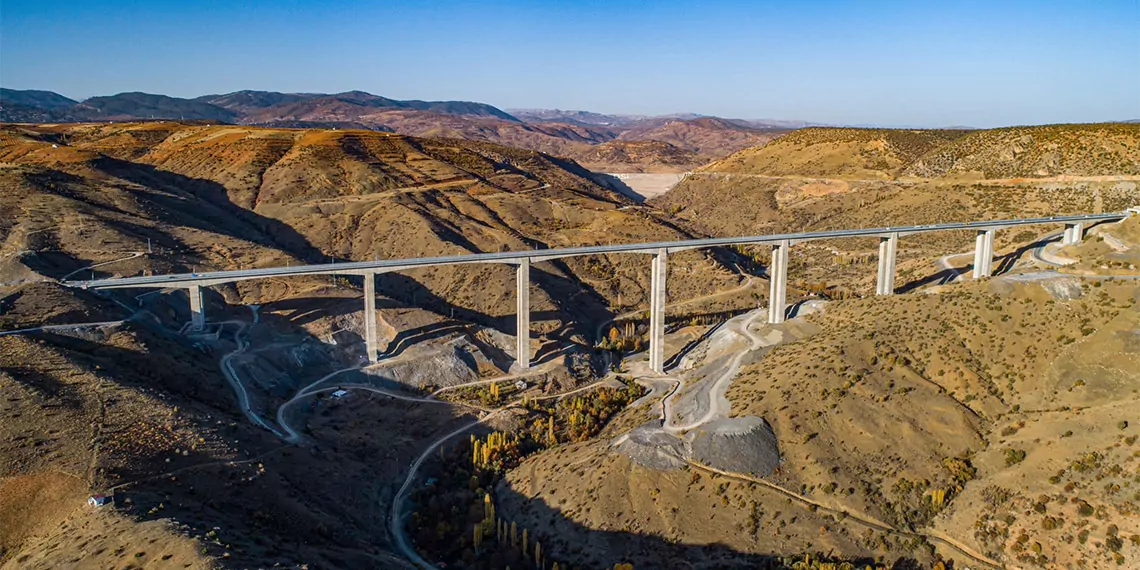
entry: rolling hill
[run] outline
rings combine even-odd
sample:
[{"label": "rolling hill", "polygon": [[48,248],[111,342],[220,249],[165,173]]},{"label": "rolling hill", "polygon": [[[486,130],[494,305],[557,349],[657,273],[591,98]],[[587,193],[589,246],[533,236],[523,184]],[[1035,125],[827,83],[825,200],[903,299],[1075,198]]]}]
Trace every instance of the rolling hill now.
[{"label": "rolling hill", "polygon": [[196,119],[229,122],[237,119],[237,114],[204,102],[173,97],[135,92],[110,96],[92,97],[67,110],[87,120],[113,120],[120,121],[136,119]]},{"label": "rolling hill", "polygon": [[962,136],[966,132],[811,127],[795,131],[779,139],[776,143],[743,150],[702,167],[703,171],[726,173],[741,173],[777,176],[799,176],[867,178],[890,179],[915,160],[950,140]]},{"label": "rolling hill", "polygon": [[945,178],[949,177],[995,179],[1008,178],[1041,178],[1061,175],[1086,176],[1140,175],[1140,129],[1135,124],[1105,123],[1081,125],[1051,125],[980,130],[972,131],[919,157],[903,170],[902,175],[925,178]]},{"label": "rolling hill", "polygon": [[[49,92],[5,90],[6,96],[0,99],[0,121],[25,123],[150,120],[154,119],[197,120],[281,128],[366,129],[423,137],[462,138],[524,148],[575,159],[580,158],[603,170],[652,168],[684,171],[747,146],[761,145],[784,131],[752,128],[741,121],[730,121],[688,114],[663,117],[608,115],[578,111],[523,111],[524,121],[489,104],[460,101],[396,100],[356,90],[334,94],[310,93],[287,93],[247,90],[188,99],[140,93],[127,93],[90,99],[78,103]],[[661,141],[694,153],[692,160],[664,162],[647,153],[645,163],[631,163],[629,152],[614,163],[597,163],[594,159],[612,152],[605,149],[594,153],[590,147],[620,138],[626,141]]]},{"label": "rolling hill", "polygon": [[648,122],[633,126],[620,135],[621,140],[638,141],[661,141],[692,152],[706,160],[710,160],[728,155],[746,148],[761,146],[787,132],[787,130],[767,129],[761,130],[714,117],[702,117],[689,120],[670,120],[658,125]]},{"label": "rolling hill", "polygon": [[[8,127],[0,145],[0,160],[19,167],[9,173],[12,189],[36,189],[27,200],[70,200],[88,194],[97,204],[65,207],[55,215],[62,216],[75,209],[97,217],[118,220],[98,224],[108,243],[107,251],[139,251],[141,236],[157,230],[145,209],[163,205],[163,218],[174,228],[209,226],[188,235],[153,235],[153,240],[176,246],[180,253],[162,266],[227,268],[296,259],[310,260],[394,258],[633,241],[673,240],[689,234],[654,214],[634,208],[626,197],[599,186],[587,171],[575,163],[533,151],[457,139],[423,139],[370,131],[297,130],[226,126],[191,126],[171,123],[69,125],[45,128]],[[585,290],[588,296],[563,309],[595,314],[609,305],[629,306],[643,301],[647,284],[639,259],[624,256],[611,259],[576,259],[552,264],[541,279],[552,291]],[[513,281],[508,267],[474,266],[459,271],[429,272],[419,277],[429,293],[451,305],[487,315],[489,325],[513,313]],[[62,234],[36,232],[55,207],[34,208],[44,219],[13,214],[6,247],[11,251],[33,250],[45,238],[73,265],[92,258],[82,237],[61,244]],[[739,279],[703,253],[677,257],[677,263],[718,269],[724,274],[712,280],[680,274],[670,285],[679,291],[702,290]],[[176,196],[127,208],[117,202],[133,195],[159,197]],[[174,209],[172,200],[201,204],[201,211]],[[573,319],[552,305],[551,324]],[[219,240],[218,233],[230,234],[240,241]],[[43,270],[53,277],[62,268]],[[539,293],[535,305],[547,303]],[[279,254],[258,250],[269,246]]]},{"label": "rolling hill", "polygon": [[14,104],[29,107],[51,110],[66,108],[75,105],[76,101],[50,91],[34,90],[16,90],[4,88],[0,88],[0,105]]}]

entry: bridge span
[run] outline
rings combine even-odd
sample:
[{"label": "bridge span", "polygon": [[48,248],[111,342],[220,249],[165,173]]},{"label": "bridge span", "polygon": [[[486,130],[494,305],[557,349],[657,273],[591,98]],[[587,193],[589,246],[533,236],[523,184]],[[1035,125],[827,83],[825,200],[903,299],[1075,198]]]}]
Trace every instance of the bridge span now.
[{"label": "bridge span", "polygon": [[378,356],[378,346],[375,301],[375,279],[378,274],[430,267],[479,263],[502,263],[516,266],[517,307],[516,314],[516,367],[530,368],[530,264],[576,256],[608,254],[645,254],[652,255],[649,344],[650,367],[657,373],[663,373],[667,262],[669,253],[722,246],[771,244],[769,323],[782,323],[785,317],[788,250],[794,244],[815,240],[863,237],[880,237],[876,294],[889,295],[894,293],[898,241],[900,237],[929,232],[971,230],[977,232],[973,269],[973,278],[991,276],[996,230],[1025,225],[1059,224],[1065,227],[1063,244],[1081,242],[1086,226],[1098,222],[1118,220],[1140,213],[1140,208],[1131,208],[1125,212],[924,225],[701,239],[665,242],[588,246],[540,250],[482,253],[434,257],[353,262],[102,279],[83,281],[64,281],[65,285],[94,290],[130,288],[186,288],[191,302],[191,330],[202,330],[206,323],[202,293],[204,287],[247,280],[297,276],[326,275],[359,276],[364,277],[365,331],[368,358],[375,363]]}]

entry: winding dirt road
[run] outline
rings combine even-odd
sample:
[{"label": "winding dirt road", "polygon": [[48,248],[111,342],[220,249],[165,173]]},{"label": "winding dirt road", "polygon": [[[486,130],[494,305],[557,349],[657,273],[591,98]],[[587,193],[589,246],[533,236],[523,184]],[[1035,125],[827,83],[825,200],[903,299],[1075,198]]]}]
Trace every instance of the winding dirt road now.
[{"label": "winding dirt road", "polygon": [[663,426],[665,430],[674,433],[690,430],[713,420],[728,417],[732,405],[724,397],[725,392],[738,373],[743,359],[751,352],[761,348],[761,339],[749,330],[758,318],[767,316],[767,309],[758,309],[747,314],[745,318],[737,317],[727,329],[748,340],[748,350],[739,350],[728,363],[714,382],[705,382],[704,397],[694,396],[699,406],[703,401],[707,406],[697,418],[684,424],[677,425],[673,402],[684,387],[684,381],[680,378],[674,378],[677,384],[664,403],[665,420]]}]

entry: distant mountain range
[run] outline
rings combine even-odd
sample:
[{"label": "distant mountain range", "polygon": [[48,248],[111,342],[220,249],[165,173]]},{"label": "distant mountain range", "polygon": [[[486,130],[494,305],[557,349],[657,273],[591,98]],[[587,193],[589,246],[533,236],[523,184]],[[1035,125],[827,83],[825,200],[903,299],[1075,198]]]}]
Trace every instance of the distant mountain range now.
[{"label": "distant mountain range", "polygon": [[300,115],[318,109],[349,109],[361,114],[367,110],[384,109],[410,109],[451,114],[491,117],[517,122],[516,118],[490,105],[480,103],[451,101],[400,101],[359,91],[332,94],[267,92],[246,90],[222,95],[207,95],[191,99],[136,92],[94,97],[79,102],[50,91],[0,89],[0,103],[4,108],[0,121],[17,122],[8,113],[9,104],[54,112],[74,119],[95,121],[155,119],[204,120],[242,122],[252,116]]},{"label": "distant mountain range", "polygon": [[[810,125],[804,121],[733,120],[688,113],[663,116],[611,115],[582,111],[531,109],[508,112],[482,102],[397,100],[357,90],[335,94],[291,93],[245,90],[231,93],[205,95],[191,99],[136,92],[130,92],[76,101],[50,91],[0,89],[0,122],[44,123],[170,120],[227,123],[288,128],[329,128],[378,130],[418,136],[482,140],[574,158],[595,169],[637,171],[649,166],[685,170],[751,146],[763,144],[785,131]],[[666,145],[622,148],[622,144],[651,141]],[[594,151],[595,144],[615,143],[605,152]],[[620,162],[591,162],[605,156]]]},{"label": "distant mountain range", "polygon": [[[649,122],[686,121],[708,118],[719,119],[713,116],[690,113],[682,113],[655,116],[615,114],[606,114],[577,110],[539,109],[507,109],[512,115],[527,122],[550,122],[573,123],[587,125],[619,127],[633,125],[643,125]],[[754,119],[720,119],[746,127],[759,128],[795,129],[811,126],[823,126],[822,124],[796,120]]]}]

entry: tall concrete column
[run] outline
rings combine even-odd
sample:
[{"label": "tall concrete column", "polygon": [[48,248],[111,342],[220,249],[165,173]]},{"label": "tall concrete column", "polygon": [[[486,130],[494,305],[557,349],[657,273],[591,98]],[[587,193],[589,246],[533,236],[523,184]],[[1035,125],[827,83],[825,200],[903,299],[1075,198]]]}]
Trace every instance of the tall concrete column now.
[{"label": "tall concrete column", "polygon": [[518,265],[516,272],[517,301],[516,314],[516,362],[519,369],[526,369],[530,367],[530,301],[529,296],[530,276],[530,258],[522,260]]},{"label": "tall concrete column", "polygon": [[191,330],[195,332],[200,332],[205,328],[206,318],[204,310],[203,294],[200,286],[196,285],[192,285],[187,288],[190,302],[191,318]]},{"label": "tall concrete column", "polygon": [[782,323],[785,319],[786,303],[786,290],[789,240],[783,240],[772,246],[771,262],[769,267],[770,285],[770,303],[768,317],[768,322],[772,324]]},{"label": "tall concrete column", "polygon": [[667,266],[667,249],[661,249],[653,256],[651,273],[650,298],[649,356],[651,369],[658,374],[664,373],[664,346]]},{"label": "tall concrete column", "polygon": [[987,277],[993,274],[994,243],[996,234],[995,228],[990,230],[986,231],[986,239],[984,260],[985,266],[985,273]]},{"label": "tall concrete column", "polygon": [[374,363],[378,361],[377,315],[376,310],[376,306],[375,273],[366,273],[364,276],[364,322],[367,357],[370,362]]},{"label": "tall concrete column", "polygon": [[994,237],[997,230],[979,230],[976,237],[976,241],[973,276],[976,279],[982,277],[989,277],[992,273],[992,265],[994,246]]},{"label": "tall concrete column", "polygon": [[879,252],[879,259],[876,295],[889,295],[893,294],[895,286],[898,233],[893,233],[888,236],[884,236],[880,238]]},{"label": "tall concrete column", "polygon": [[1083,223],[1073,223],[1071,224],[1066,224],[1064,236],[1062,243],[1063,245],[1067,245],[1079,243],[1083,240]]}]

